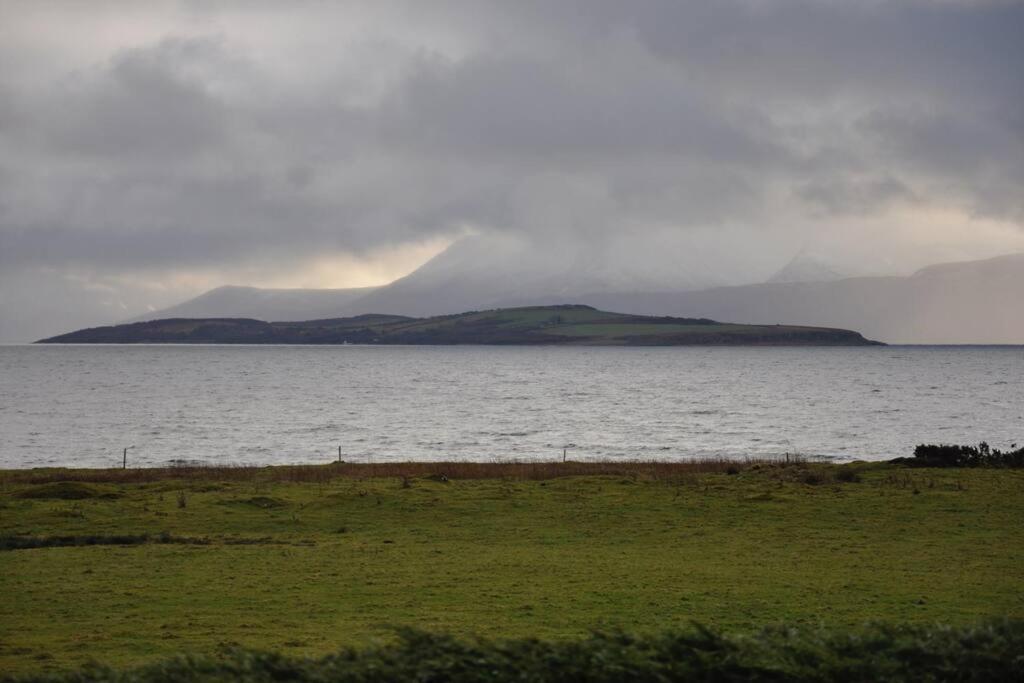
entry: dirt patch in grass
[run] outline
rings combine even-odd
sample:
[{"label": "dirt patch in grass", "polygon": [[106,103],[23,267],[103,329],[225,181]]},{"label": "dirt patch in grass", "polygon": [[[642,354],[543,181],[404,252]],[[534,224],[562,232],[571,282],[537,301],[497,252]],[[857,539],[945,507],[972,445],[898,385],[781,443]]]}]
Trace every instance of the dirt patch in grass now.
[{"label": "dirt patch in grass", "polygon": [[167,543],[197,545],[205,545],[210,543],[210,539],[172,536],[168,534],[155,534],[125,535],[116,535],[47,536],[40,537],[32,536],[0,536],[0,551],[11,550],[21,550],[56,547],[73,547],[103,545],[136,545],[148,543]]},{"label": "dirt patch in grass", "polygon": [[268,496],[256,496],[244,499],[236,499],[221,501],[220,504],[225,505],[252,507],[262,509],[270,509],[286,507],[289,503],[281,499]]},{"label": "dirt patch in grass", "polygon": [[93,485],[77,482],[68,481],[64,482],[57,482],[33,486],[15,494],[16,497],[30,499],[76,500],[91,499],[115,499],[120,497],[119,493],[107,491]]},{"label": "dirt patch in grass", "polygon": [[288,542],[266,536],[251,538],[242,538],[236,537],[216,539],[204,537],[177,536],[166,533],[142,534],[56,536],[34,536],[18,535],[0,536],[0,551],[24,550],[59,547],[73,547],[117,545],[121,546],[151,544],[208,545],[218,544],[236,546],[259,545],[291,545],[312,546],[316,545],[315,541],[303,540]]}]

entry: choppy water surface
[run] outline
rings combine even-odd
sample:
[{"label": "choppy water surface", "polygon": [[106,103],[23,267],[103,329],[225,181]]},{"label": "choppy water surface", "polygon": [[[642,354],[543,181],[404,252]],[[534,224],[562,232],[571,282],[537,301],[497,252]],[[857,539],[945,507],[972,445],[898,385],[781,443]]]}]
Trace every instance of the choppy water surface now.
[{"label": "choppy water surface", "polygon": [[1003,447],[1024,438],[1024,348],[944,347],[820,348],[536,348],[454,347],[0,346],[0,467],[120,465],[122,446],[135,445],[128,458],[136,467],[187,458],[216,463],[323,462],[337,457],[338,446],[349,461],[412,459],[522,460],[559,458],[566,444],[575,459],[680,459],[712,455],[744,457],[798,452],[847,459],[879,459],[908,454],[920,442],[973,442],[984,439]]}]

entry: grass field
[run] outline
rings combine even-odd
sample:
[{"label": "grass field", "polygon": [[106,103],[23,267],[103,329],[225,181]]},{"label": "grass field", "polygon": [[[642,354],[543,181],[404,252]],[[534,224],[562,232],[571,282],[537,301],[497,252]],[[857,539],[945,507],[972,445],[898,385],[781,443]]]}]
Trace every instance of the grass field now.
[{"label": "grass field", "polygon": [[595,323],[593,324],[577,324],[553,328],[547,333],[556,335],[571,336],[594,337],[619,339],[632,335],[640,336],[678,333],[683,334],[705,334],[726,332],[732,334],[764,334],[764,327],[723,324],[703,325],[699,324],[681,325],[659,324],[631,324]]},{"label": "grass field", "polygon": [[478,344],[493,345],[526,344],[640,345],[649,346],[692,344],[791,345],[876,345],[854,331],[784,325],[747,325],[725,324],[706,319],[641,316],[600,311],[585,305],[555,305],[477,311],[424,318],[372,315],[309,321],[267,322],[251,319],[164,319],[81,330],[42,341],[61,343],[191,343],[388,344]]},{"label": "grass field", "polygon": [[610,626],[648,634],[697,622],[736,633],[778,623],[848,627],[874,621],[967,625],[992,616],[1024,617],[1024,472],[1017,470],[910,469],[891,465],[749,464],[733,469],[725,465],[555,465],[342,465],[300,468],[74,471],[33,470],[0,473],[0,549],[0,568],[0,673],[69,669],[91,660],[114,665],[137,664],[179,652],[210,653],[227,643],[310,656],[393,637],[393,626],[406,625],[464,636],[567,638]]}]

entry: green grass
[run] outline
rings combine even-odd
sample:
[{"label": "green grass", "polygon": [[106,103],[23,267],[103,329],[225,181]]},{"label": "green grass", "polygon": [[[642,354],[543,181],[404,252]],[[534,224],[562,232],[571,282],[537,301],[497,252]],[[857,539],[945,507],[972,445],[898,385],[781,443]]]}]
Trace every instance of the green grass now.
[{"label": "green grass", "polygon": [[269,323],[250,319],[168,319],[81,330],[42,341],[68,343],[166,343],[389,344],[477,344],[510,345],[527,344],[635,345],[730,344],[861,345],[874,344],[853,331],[792,326],[722,324],[701,318],[677,318],[642,316],[605,312],[581,305],[561,305],[478,311],[420,319],[374,315],[322,320]]},{"label": "green grass", "polygon": [[[730,632],[751,631],[771,624],[853,626],[869,621],[966,625],[991,616],[1024,617],[1024,471],[910,469],[884,465],[854,466],[861,481],[840,482],[836,466],[802,464],[794,466],[746,466],[735,476],[714,468],[627,470],[620,474],[543,478],[544,470],[496,466],[490,478],[432,481],[429,466],[410,466],[406,485],[400,476],[361,478],[372,470],[322,467],[304,481],[283,467],[236,475],[227,469],[182,478],[126,471],[133,483],[96,471],[0,472],[0,537],[144,537],[133,545],[64,545],[0,551],[0,672],[24,672],[76,667],[92,659],[120,667],[182,652],[209,653],[228,643],[310,657],[390,638],[396,624],[466,636],[576,638],[595,628],[619,627],[645,634],[684,627],[693,621]],[[55,481],[77,479],[83,484],[53,488]]]},{"label": "green grass", "polygon": [[692,324],[610,324],[577,324],[561,326],[550,329],[547,333],[561,335],[620,338],[630,336],[681,334],[738,333],[764,334],[767,328],[763,327],[723,324],[706,325]]},{"label": "green grass", "polygon": [[525,308],[502,309],[411,321],[394,327],[403,331],[419,331],[475,325],[493,325],[499,328],[516,329],[528,329],[538,327],[572,326],[595,321],[605,321],[619,319],[629,319],[629,315],[605,312],[583,307],[569,308],[528,307]]}]

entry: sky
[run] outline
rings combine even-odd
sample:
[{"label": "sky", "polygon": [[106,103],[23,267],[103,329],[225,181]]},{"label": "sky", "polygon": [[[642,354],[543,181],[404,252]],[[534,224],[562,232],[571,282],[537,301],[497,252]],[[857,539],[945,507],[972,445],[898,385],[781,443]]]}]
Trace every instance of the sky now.
[{"label": "sky", "polygon": [[992,0],[718,0],[356,1],[144,2],[0,0],[0,341],[123,319],[226,284],[278,287],[349,287],[382,284],[404,275],[466,235],[494,235],[544,247],[631,249],[655,269],[698,260],[736,284],[764,279],[802,250],[853,274],[906,273],[930,263],[1024,252],[1024,3]]}]

